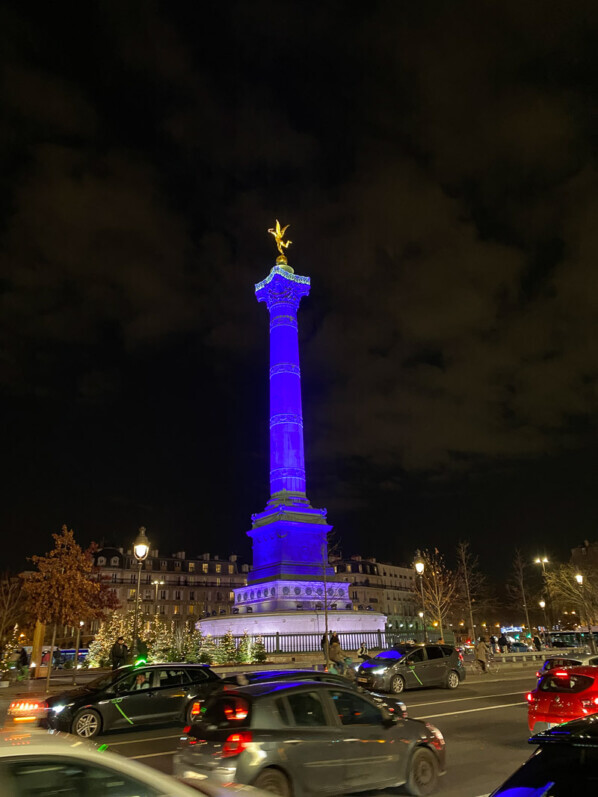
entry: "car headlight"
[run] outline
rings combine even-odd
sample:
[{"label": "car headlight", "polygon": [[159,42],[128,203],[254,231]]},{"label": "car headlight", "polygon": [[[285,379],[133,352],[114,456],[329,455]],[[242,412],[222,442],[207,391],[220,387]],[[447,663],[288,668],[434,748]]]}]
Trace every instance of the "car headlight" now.
[{"label": "car headlight", "polygon": [[65,708],[69,708],[74,704],[70,703],[72,704],[59,704],[52,707],[51,710],[54,714],[58,714],[62,712]]},{"label": "car headlight", "polygon": [[379,667],[371,671],[375,675],[379,675],[384,673],[387,669],[387,667]]}]

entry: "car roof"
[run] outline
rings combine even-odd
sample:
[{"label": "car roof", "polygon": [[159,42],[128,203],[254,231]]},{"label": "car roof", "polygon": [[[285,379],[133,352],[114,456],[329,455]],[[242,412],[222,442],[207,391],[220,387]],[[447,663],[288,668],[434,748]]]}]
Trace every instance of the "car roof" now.
[{"label": "car roof", "polygon": [[591,715],[581,719],[573,720],[530,737],[529,743],[542,745],[555,744],[568,744],[573,746],[594,747],[598,747],[598,715]]},{"label": "car roof", "polygon": [[[562,668],[566,669],[567,673],[585,675],[595,678],[598,677],[598,666],[594,665],[579,665],[577,666]],[[560,669],[558,667],[544,672],[542,677],[554,677],[556,671]]]},{"label": "car roof", "polygon": [[312,682],[303,680],[290,682],[286,681],[266,681],[237,687],[233,690],[228,690],[225,694],[229,696],[232,694],[238,694],[255,698],[262,697],[270,694],[291,691],[299,687],[312,689],[323,689],[332,687],[337,688],[346,688],[348,692],[352,691],[350,686],[322,681],[314,681]]},{"label": "car roof", "polygon": [[583,662],[594,658],[598,658],[598,654],[594,653],[590,653],[580,652],[579,654],[573,653],[562,654],[560,655],[556,654],[552,655],[545,660],[550,661],[558,659],[573,660],[579,661]]}]

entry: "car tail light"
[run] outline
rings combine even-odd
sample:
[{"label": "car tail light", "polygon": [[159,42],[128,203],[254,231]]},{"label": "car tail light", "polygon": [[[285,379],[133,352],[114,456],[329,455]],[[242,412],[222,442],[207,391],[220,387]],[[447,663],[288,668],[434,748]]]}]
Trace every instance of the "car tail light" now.
[{"label": "car tail light", "polygon": [[252,741],[252,733],[247,731],[245,732],[234,733],[228,736],[223,746],[221,756],[224,758],[240,755]]},{"label": "car tail light", "polygon": [[8,715],[15,722],[34,722],[47,712],[48,706],[46,701],[26,700],[15,700],[10,703],[8,711]]},{"label": "car tail light", "polygon": [[201,714],[201,706],[200,702],[196,701],[192,704],[190,715],[193,719]]},{"label": "car tail light", "polygon": [[535,675],[537,679],[538,678],[541,676],[541,672],[540,671],[536,671]]},{"label": "car tail light", "polygon": [[532,702],[534,700],[534,696],[532,692],[528,692],[526,696],[526,698],[528,702]]},{"label": "car tail light", "polygon": [[[184,726],[183,732],[187,738],[186,739],[187,745],[192,746],[197,744],[200,742],[204,742],[205,740],[197,738],[191,735],[191,726]],[[184,736],[182,739],[183,740]]]},{"label": "car tail light", "polygon": [[233,706],[227,705],[224,706],[224,712],[225,716],[228,720],[232,720],[241,721],[247,719],[249,711],[245,705],[237,705],[239,704]]},{"label": "car tail light", "polygon": [[567,670],[555,670],[550,674],[555,677],[566,677],[568,678],[570,674]]}]

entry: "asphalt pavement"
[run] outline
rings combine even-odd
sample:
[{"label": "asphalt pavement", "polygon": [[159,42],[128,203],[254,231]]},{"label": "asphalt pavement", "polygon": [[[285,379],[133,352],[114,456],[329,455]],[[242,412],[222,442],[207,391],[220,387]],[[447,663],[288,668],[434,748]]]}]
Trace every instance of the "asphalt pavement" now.
[{"label": "asphalt pavement", "polygon": [[[433,688],[404,692],[402,698],[407,705],[409,716],[433,723],[442,731],[447,743],[447,774],[441,779],[438,797],[480,797],[489,793],[497,786],[531,754],[534,748],[528,744],[527,712],[525,695],[535,684],[535,666],[515,669],[505,669],[496,675],[471,676],[455,691]],[[172,773],[172,760],[181,731],[181,725],[166,724],[143,731],[115,731],[99,736],[96,741],[127,757],[135,759],[166,773]],[[396,794],[396,790],[367,792],[367,796]],[[51,691],[58,691],[60,684],[56,683]]]},{"label": "asphalt pavement", "polygon": [[[525,695],[535,684],[535,666],[488,676],[469,677],[456,691],[434,688],[405,692],[403,697],[408,709],[409,716],[431,722],[443,732],[447,745],[447,773],[441,780],[438,795],[442,797],[479,797],[492,791],[531,754],[534,748],[528,744],[527,713]],[[180,733],[180,726],[169,724],[138,732],[118,731],[98,737],[97,742],[108,744],[111,750],[140,761],[163,772],[171,773],[173,756]],[[393,790],[367,793],[373,795],[389,795],[397,792]]]}]

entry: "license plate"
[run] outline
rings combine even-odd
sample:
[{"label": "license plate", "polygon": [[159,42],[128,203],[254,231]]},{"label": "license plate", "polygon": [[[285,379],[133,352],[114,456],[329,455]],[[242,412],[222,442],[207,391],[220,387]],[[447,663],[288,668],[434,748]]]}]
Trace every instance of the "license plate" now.
[{"label": "license plate", "polygon": [[368,681],[368,679],[364,677],[359,677],[357,678],[358,682],[363,683],[367,683]]}]

